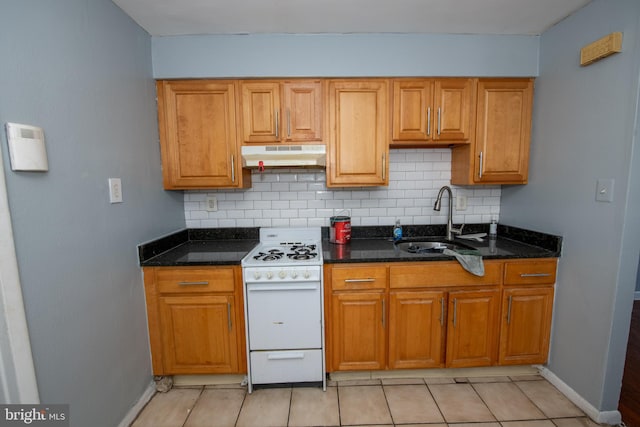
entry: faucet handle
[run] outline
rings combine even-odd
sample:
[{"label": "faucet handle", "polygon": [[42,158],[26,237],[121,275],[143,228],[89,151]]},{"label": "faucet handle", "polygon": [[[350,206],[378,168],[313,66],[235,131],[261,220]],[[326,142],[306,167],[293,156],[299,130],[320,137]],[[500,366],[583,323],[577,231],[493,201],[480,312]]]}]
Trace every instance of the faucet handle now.
[{"label": "faucet handle", "polygon": [[454,234],[462,235],[465,224],[461,224],[459,228],[456,229],[456,228],[451,227],[451,233]]}]

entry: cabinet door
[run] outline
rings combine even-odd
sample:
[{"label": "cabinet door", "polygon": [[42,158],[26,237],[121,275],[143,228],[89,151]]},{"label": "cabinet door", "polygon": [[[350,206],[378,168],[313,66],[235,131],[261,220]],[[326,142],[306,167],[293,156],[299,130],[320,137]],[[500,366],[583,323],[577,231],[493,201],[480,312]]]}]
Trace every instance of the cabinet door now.
[{"label": "cabinet door", "polygon": [[249,184],[242,182],[244,176],[235,172],[240,170],[240,161],[237,151],[236,104],[235,87],[233,82],[215,81],[159,81],[157,85],[158,95],[159,124],[165,189],[178,189],[224,187],[237,187]]},{"label": "cabinet door", "polygon": [[238,371],[238,362],[234,305],[234,297],[229,295],[211,296],[163,296],[159,298],[159,310],[165,375],[176,374],[234,373]]},{"label": "cabinet door", "polygon": [[433,81],[429,79],[421,79],[419,80],[396,80],[393,84],[393,113],[392,132],[394,141],[427,141],[431,139],[432,135],[432,115],[434,112],[432,104],[433,94]]},{"label": "cabinet door", "polygon": [[389,369],[396,369],[407,368],[416,369],[421,368],[444,367],[443,358],[444,348],[445,306],[446,300],[444,292],[437,291],[429,292],[394,292],[390,293],[389,334]]},{"label": "cabinet door", "polygon": [[478,105],[476,131],[475,181],[481,183],[527,183],[533,91],[533,83],[530,79],[522,80],[485,80],[481,79],[478,83]]},{"label": "cabinet door", "polygon": [[284,103],[284,115],[280,132],[284,134],[285,140],[291,142],[322,141],[322,83],[319,81],[291,81],[283,83]]},{"label": "cabinet door", "polygon": [[388,84],[386,80],[346,81],[333,79],[329,84],[328,119],[329,131],[327,181],[328,187],[365,186],[379,186],[388,184],[388,132],[389,122]]},{"label": "cabinet door", "polygon": [[464,142],[469,141],[471,129],[473,108],[473,96],[474,80],[470,79],[443,79],[435,81],[434,88],[434,140],[446,142],[447,141]]},{"label": "cabinet door", "polygon": [[455,291],[449,293],[446,367],[490,366],[495,363],[497,356],[499,317],[498,313],[499,307],[500,294],[498,290],[485,290],[481,291]]},{"label": "cabinet door", "polygon": [[281,115],[280,94],[280,84],[277,82],[259,81],[241,82],[242,92],[243,141],[246,143],[266,143],[281,142],[280,124],[282,119]]},{"label": "cabinet door", "polygon": [[386,348],[385,335],[385,297],[383,293],[372,292],[360,293],[352,293],[332,294],[332,320],[331,324],[332,332],[332,365],[334,370],[377,370],[385,368],[385,352]]},{"label": "cabinet door", "polygon": [[503,300],[500,341],[499,361],[501,365],[546,363],[548,355],[553,301],[553,288],[548,286],[543,288],[525,288],[505,289]]}]

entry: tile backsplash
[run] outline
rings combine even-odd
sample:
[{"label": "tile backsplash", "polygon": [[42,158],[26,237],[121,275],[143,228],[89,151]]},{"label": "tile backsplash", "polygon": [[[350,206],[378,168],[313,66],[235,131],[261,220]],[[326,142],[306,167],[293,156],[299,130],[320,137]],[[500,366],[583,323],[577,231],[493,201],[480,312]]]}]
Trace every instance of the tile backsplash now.
[{"label": "tile backsplash", "polygon": [[[288,227],[329,226],[329,217],[339,214],[350,215],[352,225],[393,225],[398,218],[404,224],[445,224],[448,212],[448,201],[445,194],[440,213],[432,209],[441,185],[450,185],[451,169],[451,149],[391,149],[390,154],[389,187],[364,187],[341,189],[327,188],[325,171],[320,169],[272,169],[264,172],[252,171],[252,188],[243,190],[224,190],[184,191],[184,201],[186,224],[188,228],[257,227]],[[498,219],[500,208],[501,186],[466,187],[451,186],[453,193],[453,220],[455,224],[466,223],[488,223],[493,218]],[[207,211],[205,201],[208,195],[216,196],[218,210],[214,212]],[[467,196],[466,210],[456,210],[456,195]]]}]

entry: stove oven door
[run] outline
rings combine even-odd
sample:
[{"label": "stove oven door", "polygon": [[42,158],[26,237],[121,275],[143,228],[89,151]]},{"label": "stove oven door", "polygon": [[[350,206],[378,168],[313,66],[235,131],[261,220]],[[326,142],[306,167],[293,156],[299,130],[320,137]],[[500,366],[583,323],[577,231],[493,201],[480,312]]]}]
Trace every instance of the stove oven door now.
[{"label": "stove oven door", "polygon": [[247,283],[246,288],[249,350],[277,350],[321,348],[322,330],[322,324],[321,309],[322,299],[320,282],[296,282],[292,283]]}]

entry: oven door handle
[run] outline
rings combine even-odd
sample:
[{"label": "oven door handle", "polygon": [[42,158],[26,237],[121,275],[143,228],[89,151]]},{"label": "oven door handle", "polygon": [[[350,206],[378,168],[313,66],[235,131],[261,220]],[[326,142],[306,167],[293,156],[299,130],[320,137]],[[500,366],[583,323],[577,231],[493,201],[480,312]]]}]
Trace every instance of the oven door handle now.
[{"label": "oven door handle", "polygon": [[318,284],[309,284],[307,285],[285,285],[277,286],[279,285],[264,286],[260,285],[248,287],[248,292],[279,291],[287,291],[310,290],[318,290]]},{"label": "oven door handle", "polygon": [[286,353],[276,353],[268,354],[267,357],[268,360],[278,360],[299,359],[304,359],[305,355],[304,356],[304,352],[288,352]]}]

